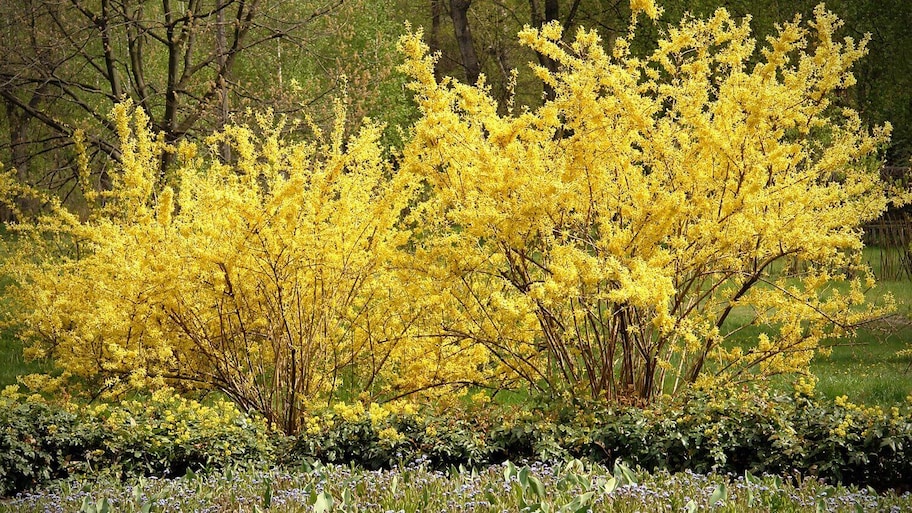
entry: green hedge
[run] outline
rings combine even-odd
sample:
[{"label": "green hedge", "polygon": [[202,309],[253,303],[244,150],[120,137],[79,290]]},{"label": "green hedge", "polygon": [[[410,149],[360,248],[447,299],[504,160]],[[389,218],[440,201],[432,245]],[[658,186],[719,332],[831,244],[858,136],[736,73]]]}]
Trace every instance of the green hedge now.
[{"label": "green hedge", "polygon": [[117,405],[70,407],[48,404],[36,396],[29,398],[13,392],[5,392],[0,399],[0,496],[8,496],[70,474],[103,470],[154,475],[180,475],[191,469],[220,467],[241,460],[272,460],[273,442],[264,424],[241,413],[232,404],[219,401],[207,406],[166,392],[157,393],[143,400],[126,401]]},{"label": "green hedge", "polygon": [[[387,467],[418,462],[437,468],[462,465],[473,466],[520,459],[543,460],[583,458],[611,465],[619,459],[649,470],[770,474],[818,477],[833,483],[868,485],[878,489],[894,488],[907,489],[912,475],[912,415],[906,406],[885,411],[853,405],[842,399],[834,402],[815,401],[806,397],[771,396],[763,393],[749,392],[728,396],[695,392],[649,409],[588,406],[536,412],[519,411],[460,419],[433,416],[393,415],[378,424],[367,419],[346,421],[331,413],[318,431],[297,437],[285,457],[357,464],[370,468]],[[379,436],[382,430],[392,428],[400,436],[393,440]]]},{"label": "green hedge", "polygon": [[94,449],[102,446],[104,435],[93,423],[85,421],[84,417],[68,411],[39,402],[22,402],[3,400],[0,404],[0,496],[5,496],[28,488],[51,479],[64,476],[85,462],[87,454]]},{"label": "green hedge", "polygon": [[581,406],[536,410],[492,409],[439,416],[415,411],[371,417],[370,412],[352,416],[330,411],[312,417],[304,433],[296,437],[282,437],[228,403],[216,402],[208,406],[167,393],[110,406],[61,407],[7,393],[0,400],[0,493],[3,497],[76,472],[109,471],[178,476],[190,469],[213,468],[244,461],[286,464],[308,460],[359,465],[369,469],[414,465],[443,469],[462,466],[481,466],[508,460],[553,460],[583,458],[611,465],[618,459],[649,470],[770,474],[819,477],[831,482],[908,490],[912,467],[912,414],[907,406],[884,410],[853,405],[842,398],[832,402],[751,392],[727,395],[694,392],[648,409]]}]

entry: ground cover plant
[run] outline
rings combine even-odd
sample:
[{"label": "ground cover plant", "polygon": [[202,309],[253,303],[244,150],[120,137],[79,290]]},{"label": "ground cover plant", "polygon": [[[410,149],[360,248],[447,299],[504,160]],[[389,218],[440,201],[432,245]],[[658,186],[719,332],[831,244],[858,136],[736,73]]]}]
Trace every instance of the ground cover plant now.
[{"label": "ground cover plant", "polygon": [[168,391],[161,391],[142,400],[127,400],[115,405],[50,404],[37,395],[25,396],[8,387],[0,398],[0,425],[4,426],[0,435],[0,496],[6,496],[47,484],[50,480],[105,470],[142,475],[181,475],[189,470],[214,469],[239,461],[256,462],[270,461],[274,444],[261,418],[252,418],[243,414],[230,402],[219,400],[204,404],[178,396]]},{"label": "ground cover plant", "polygon": [[374,470],[420,464],[434,471],[453,467],[480,468],[508,460],[561,461],[580,458],[610,466],[620,459],[648,471],[799,475],[821,479],[828,483],[906,490],[912,463],[912,405],[885,408],[856,405],[843,396],[834,401],[816,400],[799,392],[785,396],[746,390],[733,395],[697,391],[649,408],[633,406],[565,405],[559,408],[489,407],[470,412],[419,410],[410,405],[339,403],[329,410],[308,413],[303,433],[291,437],[269,430],[262,418],[247,416],[223,401],[208,405],[161,392],[143,400],[128,400],[119,405],[60,406],[46,403],[38,397],[6,393],[0,406],[0,416],[7,427],[0,437],[0,494],[10,495],[48,485],[51,480],[101,471],[124,475],[177,476],[186,472],[245,463],[290,468],[313,460]]},{"label": "ground cover plant", "polygon": [[813,479],[786,479],[770,476],[707,476],[691,472],[646,474],[632,471],[621,464],[611,469],[574,460],[563,464],[535,464],[518,467],[510,463],[474,470],[433,471],[421,466],[389,470],[369,471],[348,466],[320,465],[288,469],[238,467],[216,472],[189,475],[175,479],[136,478],[125,481],[107,476],[62,481],[43,491],[0,501],[0,511],[32,512],[53,511],[107,512],[114,511],[280,512],[377,511],[493,512],[514,511],[569,512],[601,511],[626,512],[648,511],[667,512],[714,510],[727,512],[772,511],[782,512],[855,511],[900,512],[912,507],[912,495],[876,494],[866,489],[828,486]]}]

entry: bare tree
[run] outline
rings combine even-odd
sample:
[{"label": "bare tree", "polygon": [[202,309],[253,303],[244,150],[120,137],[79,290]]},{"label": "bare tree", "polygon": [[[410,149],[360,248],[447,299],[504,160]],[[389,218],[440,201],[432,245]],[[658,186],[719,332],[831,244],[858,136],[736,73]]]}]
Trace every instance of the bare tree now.
[{"label": "bare tree", "polygon": [[[252,75],[244,69],[263,57],[255,51],[269,41],[286,40],[295,45],[305,43],[304,30],[312,20],[331,12],[343,0],[314,0],[309,2],[246,0],[161,0],[154,2],[139,0],[24,0],[0,5],[0,60],[0,97],[4,103],[5,123],[0,126],[6,133],[0,151],[19,174],[21,180],[50,187],[73,182],[71,138],[76,128],[86,128],[92,153],[118,159],[113,127],[106,114],[115,103],[130,99],[152,117],[153,128],[171,142],[220,126],[243,104],[267,102],[264,92],[273,77]],[[170,156],[164,155],[163,171],[170,163]],[[103,168],[99,168],[100,186],[104,186]],[[41,173],[31,162],[41,160]]]}]

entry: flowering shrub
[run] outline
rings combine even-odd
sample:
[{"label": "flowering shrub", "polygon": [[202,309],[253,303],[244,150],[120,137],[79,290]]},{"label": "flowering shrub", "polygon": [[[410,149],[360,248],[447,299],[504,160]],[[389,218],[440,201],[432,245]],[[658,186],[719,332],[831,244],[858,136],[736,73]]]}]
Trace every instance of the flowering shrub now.
[{"label": "flowering shrub", "polygon": [[[851,333],[856,325],[882,312],[863,303],[872,277],[860,260],[860,224],[879,215],[887,203],[874,152],[887,140],[889,126],[867,130],[853,110],[837,108],[829,101],[834,92],[854,84],[851,65],[865,53],[866,39],[837,38],[840,22],[821,6],[808,23],[787,22],[756,54],[748,20],[736,21],[722,8],[708,19],[686,19],[660,39],[652,54],[635,55],[627,38],[616,39],[609,54],[595,32],[582,30],[566,44],[559,22],[519,33],[522,42],[560,65],[555,73],[537,65],[534,72],[556,92],[541,108],[504,112],[485,88],[434,78],[434,58],[415,33],[400,42],[421,114],[403,154],[402,170],[428,186],[430,197],[409,216],[416,228],[415,274],[427,278],[425,294],[438,299],[441,330],[455,339],[484,345],[496,358],[502,375],[555,395],[564,391],[598,400],[647,403],[659,394],[695,383],[723,385],[775,374],[806,370],[820,340]],[[746,323],[763,328],[751,345],[724,343]],[[794,259],[806,264],[800,273],[781,272]],[[637,9],[655,14],[654,2],[637,2]],[[726,323],[735,311],[742,322],[731,328]]]},{"label": "flowering shrub", "polygon": [[[390,178],[392,171],[378,144],[382,128],[367,122],[357,135],[345,137],[342,111],[332,133],[324,137],[316,128],[315,141],[296,143],[283,139],[281,126],[263,118],[261,128],[229,127],[209,140],[211,153],[189,144],[170,148],[148,130],[146,114],[122,104],[111,116],[121,135],[122,161],[112,190],[96,194],[87,186],[88,197],[98,201],[86,220],[59,208],[30,226],[19,226],[28,240],[6,270],[18,280],[19,320],[32,357],[48,356],[71,376],[110,396],[169,383],[218,389],[247,411],[257,411],[288,434],[299,431],[302,412],[342,394],[401,395],[472,377],[485,356],[452,358],[459,346],[412,338],[422,310],[397,279],[396,258],[410,234],[397,223],[413,186]],[[160,157],[164,152],[176,152],[180,168],[162,177]],[[217,159],[217,144],[229,145],[236,160],[225,164]]]},{"label": "flowering shrub", "polygon": [[[654,53],[634,56],[628,39],[618,39],[609,55],[595,32],[583,31],[564,45],[559,23],[521,32],[521,41],[559,64],[558,70],[534,69],[556,94],[540,108],[517,111],[497,105],[482,84],[471,86],[434,78],[434,60],[416,33],[399,42],[421,115],[394,160],[380,146],[382,127],[367,121],[356,135],[346,135],[341,104],[333,130],[301,143],[285,139],[282,121],[261,120],[259,127],[228,126],[201,145],[172,147],[151,131],[145,113],[122,104],[111,116],[121,139],[120,163],[112,172],[112,189],[99,192],[82,176],[90,212],[77,214],[52,203],[47,214],[20,228],[28,236],[4,270],[16,280],[16,314],[32,357],[49,357],[73,380],[110,395],[171,384],[220,390],[246,412],[257,412],[289,435],[302,432],[308,412],[353,396],[379,402],[412,395],[457,402],[456,386],[519,387],[596,401],[645,405],[667,390],[676,393],[692,384],[721,387],[774,374],[806,371],[821,339],[843,335],[889,309],[864,302],[872,273],[860,262],[860,224],[881,214],[890,199],[880,181],[876,154],[890,128],[864,128],[856,112],[831,105],[832,94],[855,83],[850,68],[865,52],[865,42],[835,36],[840,21],[820,6],[810,23],[786,22],[756,57],[748,21],[736,22],[724,9],[705,20],[687,19],[660,40]],[[750,344],[725,343],[747,323],[760,329]],[[646,0],[634,7],[654,19],[659,9]],[[781,272],[795,258],[804,263],[801,273]],[[174,155],[175,169],[161,169],[165,153]],[[231,147],[231,161],[222,161],[218,147]],[[386,430],[383,439],[397,442],[399,433]],[[733,311],[744,321],[730,328]]]}]

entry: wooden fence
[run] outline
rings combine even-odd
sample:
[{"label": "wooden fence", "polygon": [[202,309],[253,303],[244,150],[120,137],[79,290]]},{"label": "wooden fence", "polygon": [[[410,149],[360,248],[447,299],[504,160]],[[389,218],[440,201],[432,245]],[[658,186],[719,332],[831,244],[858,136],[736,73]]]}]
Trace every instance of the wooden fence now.
[{"label": "wooden fence", "polygon": [[870,263],[873,268],[878,279],[887,280],[912,279],[912,216],[899,212],[892,215],[887,215],[864,226],[864,239],[865,245],[873,250]]},{"label": "wooden fence", "polygon": [[[890,210],[877,220],[864,225],[864,243],[869,248],[868,255],[869,261],[878,279],[887,280],[912,279],[912,209],[907,208]],[[885,182],[906,190],[912,189],[912,169],[904,166],[883,166],[881,170],[881,177]]]}]

